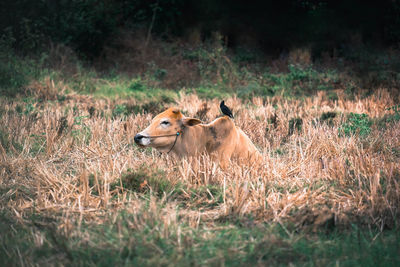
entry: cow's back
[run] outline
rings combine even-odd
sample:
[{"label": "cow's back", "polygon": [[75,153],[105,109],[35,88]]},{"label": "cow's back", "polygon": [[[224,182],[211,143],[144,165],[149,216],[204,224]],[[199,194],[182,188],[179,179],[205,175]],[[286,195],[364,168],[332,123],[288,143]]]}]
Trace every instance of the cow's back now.
[{"label": "cow's back", "polygon": [[236,127],[234,123],[231,119],[226,116],[219,118],[214,121],[206,126],[205,134],[208,136],[206,145],[208,153],[216,153],[222,164],[226,166],[228,161],[232,159],[238,159],[244,162],[251,160],[260,158],[260,155],[257,149],[249,138],[240,128]]}]

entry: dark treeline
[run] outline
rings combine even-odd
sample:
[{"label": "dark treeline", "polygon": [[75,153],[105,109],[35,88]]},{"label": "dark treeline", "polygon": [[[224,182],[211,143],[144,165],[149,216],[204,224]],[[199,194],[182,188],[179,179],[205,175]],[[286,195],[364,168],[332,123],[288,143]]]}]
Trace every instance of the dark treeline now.
[{"label": "dark treeline", "polygon": [[40,1],[22,0],[6,0],[0,2],[0,31],[3,38],[8,39],[12,46],[22,53],[35,51],[48,42],[63,43],[73,48],[81,54],[90,57],[98,55],[106,44],[124,30],[139,30],[150,31],[157,37],[166,39],[179,37],[189,41],[192,34],[201,41],[205,41],[213,32],[218,32],[224,37],[225,45],[230,47],[245,46],[256,46],[267,52],[276,52],[298,46],[310,46],[314,54],[339,48],[357,40],[359,42],[376,46],[398,46],[400,39],[400,0],[365,1],[359,0],[286,0],[276,1],[204,0],[85,0],[44,0]]}]

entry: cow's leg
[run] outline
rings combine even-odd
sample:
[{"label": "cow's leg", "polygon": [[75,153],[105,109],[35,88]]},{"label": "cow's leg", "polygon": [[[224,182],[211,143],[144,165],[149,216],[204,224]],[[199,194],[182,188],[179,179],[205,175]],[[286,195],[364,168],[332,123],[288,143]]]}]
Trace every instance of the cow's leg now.
[{"label": "cow's leg", "polygon": [[234,151],[233,147],[227,146],[226,148],[219,151],[218,156],[219,166],[220,164],[221,169],[226,170],[228,167],[230,163],[231,158]]},{"label": "cow's leg", "polygon": [[189,159],[191,170],[192,168],[192,171],[196,173],[199,169],[199,159],[196,157],[190,157]]},{"label": "cow's leg", "polygon": [[219,161],[219,165],[222,170],[227,170],[227,169],[229,165],[229,159],[224,158],[220,158]]}]

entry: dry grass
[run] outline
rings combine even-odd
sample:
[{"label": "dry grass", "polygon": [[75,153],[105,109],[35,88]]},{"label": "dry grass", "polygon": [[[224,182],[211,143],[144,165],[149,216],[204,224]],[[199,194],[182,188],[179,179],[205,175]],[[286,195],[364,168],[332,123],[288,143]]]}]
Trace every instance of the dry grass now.
[{"label": "dry grass", "polygon": [[[370,135],[365,138],[338,135],[338,129],[345,121],[347,112],[365,113],[376,120],[390,113],[387,109],[396,103],[389,91],[381,90],[367,98],[357,98],[352,101],[339,97],[338,101],[330,101],[323,92],[304,100],[291,100],[275,97],[265,100],[257,97],[246,103],[237,98],[226,99],[227,105],[233,108],[236,124],[246,132],[263,153],[264,163],[261,167],[247,167],[234,164],[225,173],[206,156],[199,158],[201,167],[194,172],[185,160],[179,161],[170,156],[151,150],[143,150],[132,144],[135,133],[147,126],[154,114],[132,114],[125,118],[112,118],[112,107],[124,100],[108,100],[70,95],[65,102],[44,102],[34,104],[34,112],[23,114],[16,112],[17,102],[2,101],[2,140],[0,148],[0,167],[1,209],[12,212],[13,216],[22,223],[33,213],[58,220],[56,231],[67,237],[81,236],[83,240],[91,239],[79,230],[82,223],[101,224],[105,214],[117,214],[120,209],[133,216],[129,222],[131,229],[140,229],[150,222],[163,221],[160,233],[165,239],[183,223],[196,228],[201,224],[212,228],[216,222],[250,216],[257,222],[272,222],[293,227],[286,230],[315,229],[329,225],[348,227],[351,223],[372,225],[381,229],[394,226],[399,217],[400,197],[400,121],[394,122],[381,129],[374,124]],[[200,111],[202,119],[210,121],[219,115],[218,100],[204,102],[195,95],[182,94],[176,105],[188,116],[195,116]],[[127,173],[134,173],[141,178],[139,188],[128,187],[125,182]],[[301,128],[288,136],[289,120],[300,116],[303,122]],[[318,120],[323,112],[338,112],[330,125]],[[182,245],[178,239],[176,244]]]}]

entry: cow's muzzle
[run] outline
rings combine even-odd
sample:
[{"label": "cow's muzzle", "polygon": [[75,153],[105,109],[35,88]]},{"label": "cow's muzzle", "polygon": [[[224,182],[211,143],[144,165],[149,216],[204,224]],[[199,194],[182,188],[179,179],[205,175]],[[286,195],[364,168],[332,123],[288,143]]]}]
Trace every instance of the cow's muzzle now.
[{"label": "cow's muzzle", "polygon": [[150,138],[147,136],[143,135],[139,133],[140,134],[136,134],[134,138],[135,143],[139,145],[144,146],[148,145],[150,142]]},{"label": "cow's muzzle", "polygon": [[135,135],[134,140],[136,143],[140,143],[142,139],[144,136],[140,134],[136,134],[138,135]]}]

